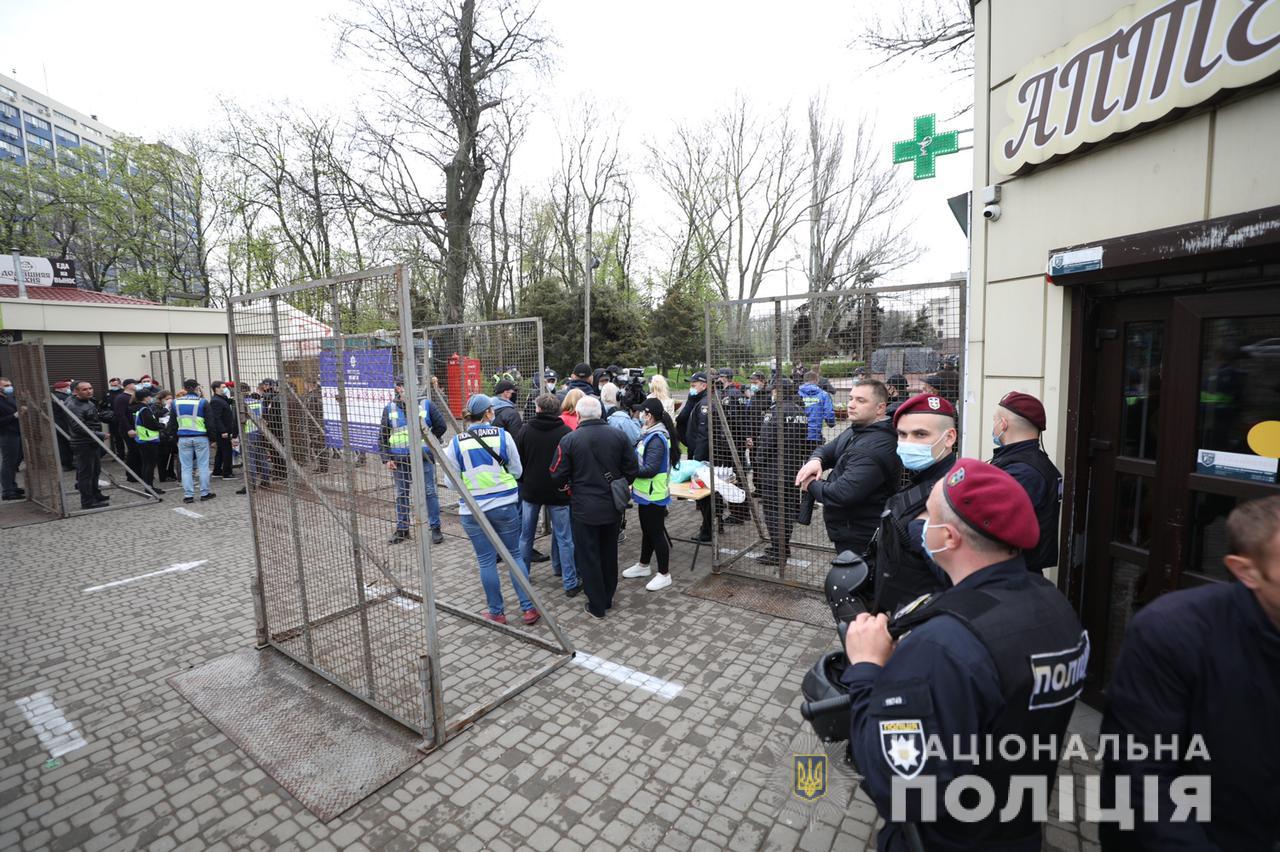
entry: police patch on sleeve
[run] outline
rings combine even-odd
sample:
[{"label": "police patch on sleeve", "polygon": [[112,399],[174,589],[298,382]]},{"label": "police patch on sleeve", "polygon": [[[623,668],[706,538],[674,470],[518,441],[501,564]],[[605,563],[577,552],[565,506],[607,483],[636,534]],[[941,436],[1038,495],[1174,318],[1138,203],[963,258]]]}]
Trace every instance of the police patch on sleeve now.
[{"label": "police patch on sleeve", "polygon": [[925,760],[925,732],[923,722],[918,719],[910,720],[895,719],[879,721],[882,752],[891,770],[901,777],[909,779],[919,775]]}]

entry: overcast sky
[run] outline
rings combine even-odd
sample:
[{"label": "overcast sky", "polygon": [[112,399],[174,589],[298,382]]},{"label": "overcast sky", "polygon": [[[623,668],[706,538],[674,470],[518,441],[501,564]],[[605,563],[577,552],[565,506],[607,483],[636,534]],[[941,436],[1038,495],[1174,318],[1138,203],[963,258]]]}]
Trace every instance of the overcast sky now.
[{"label": "overcast sky", "polygon": [[[825,92],[832,112],[852,122],[864,114],[874,122],[883,157],[889,162],[892,141],[911,137],[913,115],[937,111],[941,120],[972,99],[971,81],[919,64],[881,68],[854,44],[865,20],[898,8],[898,0],[797,0],[789,4],[736,0],[650,0],[644,3],[603,3],[584,0],[542,0],[542,18],[559,43],[551,76],[542,86],[530,135],[515,164],[520,180],[539,187],[557,164],[557,144],[551,117],[581,97],[592,98],[621,118],[633,170],[642,168],[641,142],[665,136],[674,120],[696,121],[714,114],[741,92],[759,107],[790,105],[800,121],[809,96]],[[0,4],[0,32],[6,35],[3,71],[122,132],[152,138],[177,131],[212,127],[218,119],[218,97],[230,98],[249,107],[286,100],[320,111],[343,113],[366,92],[360,68],[335,56],[336,28],[328,19],[348,8],[345,0],[223,0],[217,3],[146,0],[6,0]],[[926,255],[919,262],[894,276],[896,282],[936,280],[967,268],[966,242],[945,201],[971,188],[971,156],[965,151],[939,160],[938,179],[914,182],[905,215]],[[662,199],[643,181],[638,184],[640,215],[651,219],[661,215]],[[967,114],[945,126],[969,129],[972,115]],[[800,287],[798,269],[790,282],[793,293]],[[781,291],[783,282],[771,282],[767,289]]]}]

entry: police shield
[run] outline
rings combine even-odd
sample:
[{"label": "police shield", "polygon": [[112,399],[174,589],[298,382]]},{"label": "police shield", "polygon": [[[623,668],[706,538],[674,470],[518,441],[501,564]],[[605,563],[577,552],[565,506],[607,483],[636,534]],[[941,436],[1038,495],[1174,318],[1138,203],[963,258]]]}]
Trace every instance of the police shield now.
[{"label": "police shield", "polygon": [[922,720],[897,720],[879,721],[882,752],[890,768],[899,776],[910,779],[916,777],[922,769],[925,759],[925,734]]}]

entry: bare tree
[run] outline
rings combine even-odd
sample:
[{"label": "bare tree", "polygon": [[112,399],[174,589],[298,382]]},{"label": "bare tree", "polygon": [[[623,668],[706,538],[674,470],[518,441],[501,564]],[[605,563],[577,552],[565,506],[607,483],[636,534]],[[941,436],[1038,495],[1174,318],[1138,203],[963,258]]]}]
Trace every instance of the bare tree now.
[{"label": "bare tree", "polygon": [[969,0],[914,0],[896,5],[896,15],[892,20],[876,17],[862,34],[862,41],[889,62],[913,56],[948,65],[959,71],[971,72],[973,60],[974,25]]},{"label": "bare tree", "polygon": [[[358,17],[343,21],[342,43],[371,60],[388,81],[382,90],[383,114],[365,123],[377,165],[372,174],[355,182],[364,189],[363,198],[372,211],[390,223],[414,227],[441,250],[444,264],[445,295],[443,306],[446,322],[463,321],[467,272],[472,266],[472,219],[490,163],[488,146],[494,135],[489,114],[503,103],[511,72],[521,65],[542,66],[549,42],[535,22],[535,9],[525,9],[518,0],[357,0]],[[426,183],[416,175],[423,166],[434,166],[436,178]],[[431,217],[443,215],[443,225]]]}]

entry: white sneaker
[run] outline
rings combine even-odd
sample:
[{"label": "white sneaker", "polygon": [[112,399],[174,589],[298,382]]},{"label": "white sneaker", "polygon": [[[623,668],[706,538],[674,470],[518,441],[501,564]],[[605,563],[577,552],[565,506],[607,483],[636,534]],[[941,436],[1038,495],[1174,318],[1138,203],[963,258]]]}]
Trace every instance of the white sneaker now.
[{"label": "white sneaker", "polygon": [[651,573],[650,567],[642,563],[638,562],[621,572],[624,578],[632,579],[648,577]]},{"label": "white sneaker", "polygon": [[650,591],[656,591],[664,589],[672,585],[672,580],[670,574],[656,574],[650,582],[646,585],[646,589]]}]

